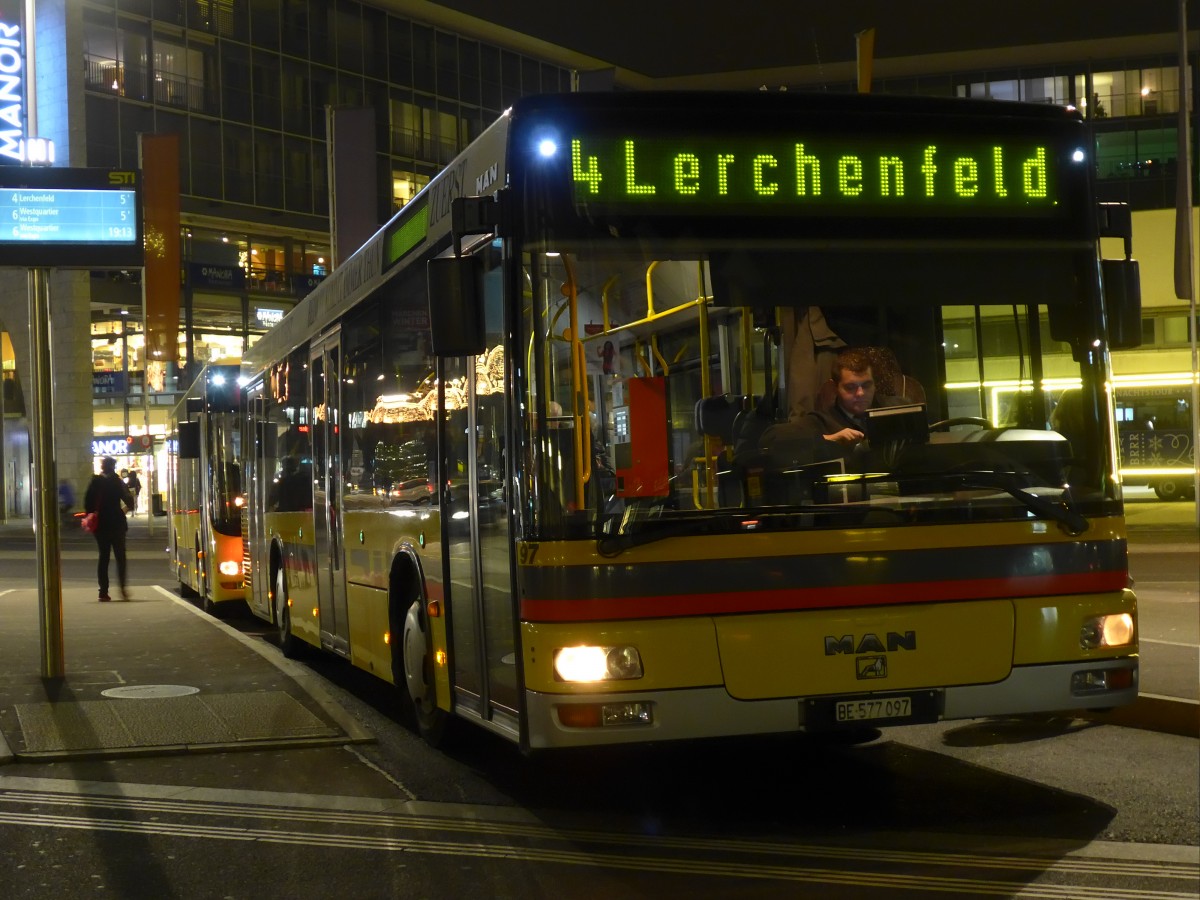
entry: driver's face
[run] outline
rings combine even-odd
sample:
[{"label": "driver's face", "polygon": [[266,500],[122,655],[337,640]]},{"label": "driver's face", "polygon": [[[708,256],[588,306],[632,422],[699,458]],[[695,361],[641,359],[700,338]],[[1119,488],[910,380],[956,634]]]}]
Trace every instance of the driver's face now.
[{"label": "driver's face", "polygon": [[871,406],[875,392],[875,384],[870,367],[864,371],[855,372],[845,369],[841,371],[837,387],[839,402],[843,409],[852,415],[861,416]]}]

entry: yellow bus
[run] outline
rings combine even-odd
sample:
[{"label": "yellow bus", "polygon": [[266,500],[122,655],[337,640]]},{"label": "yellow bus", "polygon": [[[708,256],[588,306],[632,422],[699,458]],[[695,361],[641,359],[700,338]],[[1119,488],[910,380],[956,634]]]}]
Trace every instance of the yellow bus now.
[{"label": "yellow bus", "polygon": [[244,502],[241,486],[240,446],[239,367],[237,363],[206,365],[172,411],[169,420],[167,468],[170,564],[182,594],[197,598],[207,612],[218,614],[232,604],[245,603],[243,568],[242,509]]},{"label": "yellow bus", "polygon": [[[799,731],[814,732],[1129,704],[1138,694],[1138,650],[1109,382],[1109,349],[1136,344],[1141,303],[1134,260],[1100,260],[1099,238],[1128,232],[1128,210],[1095,204],[1092,144],[1080,116],[1063,108],[909,97],[645,92],[521,99],[246,354],[243,400],[250,608],[277,627],[284,652],[327,650],[392,684],[428,740],[465,721],[508,738],[524,750]],[[831,359],[844,347],[862,348],[887,409],[845,453],[811,424],[833,394]],[[1055,428],[1044,376],[1066,368],[1078,384],[1074,416]],[[1004,341],[950,352],[956,333],[986,319],[1003,321]],[[1016,383],[998,420],[981,385],[998,378]]]}]

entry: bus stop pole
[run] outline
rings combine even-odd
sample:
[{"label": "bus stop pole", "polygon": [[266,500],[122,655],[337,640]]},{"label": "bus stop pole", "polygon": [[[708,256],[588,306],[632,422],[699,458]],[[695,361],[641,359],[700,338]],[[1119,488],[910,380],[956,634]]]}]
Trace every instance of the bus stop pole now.
[{"label": "bus stop pole", "polygon": [[33,451],[34,483],[34,515],[40,610],[42,678],[63,678],[65,674],[63,630],[60,539],[53,420],[53,375],[51,355],[51,329],[48,270],[33,268],[28,271],[29,311],[34,381]]}]

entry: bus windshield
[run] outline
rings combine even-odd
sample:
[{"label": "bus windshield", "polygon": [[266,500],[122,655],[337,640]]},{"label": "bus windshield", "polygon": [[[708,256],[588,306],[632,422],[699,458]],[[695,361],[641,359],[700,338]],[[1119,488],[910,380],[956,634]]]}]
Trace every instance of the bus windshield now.
[{"label": "bus windshield", "polygon": [[212,526],[217,533],[228,535],[241,535],[241,508],[244,501],[242,493],[239,449],[240,435],[238,414],[234,412],[215,412],[208,417],[208,445],[212,451],[208,459],[210,483],[212,487],[212,501],[209,512],[212,518]]},{"label": "bus windshield", "polygon": [[[532,528],[544,539],[594,536],[613,548],[675,534],[1040,519],[1077,531],[1116,499],[1103,369],[1054,335],[1053,296],[1025,290],[1019,277],[923,286],[894,278],[896,254],[826,254],[819,260],[799,243],[792,252],[782,240],[768,250],[725,242],[621,241],[603,238],[525,254],[522,262],[528,291],[524,430],[529,455]],[[840,265],[847,274],[847,290],[829,289]]]}]

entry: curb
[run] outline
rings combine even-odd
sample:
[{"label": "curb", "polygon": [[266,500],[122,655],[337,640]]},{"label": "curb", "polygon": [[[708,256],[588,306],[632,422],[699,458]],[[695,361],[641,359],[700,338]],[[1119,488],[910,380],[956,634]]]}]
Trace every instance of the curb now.
[{"label": "curb", "polygon": [[1100,723],[1141,729],[1195,738],[1200,737],[1200,701],[1169,697],[1152,694],[1140,694],[1134,704],[1106,711],[1086,710],[1076,713],[1079,717]]}]

